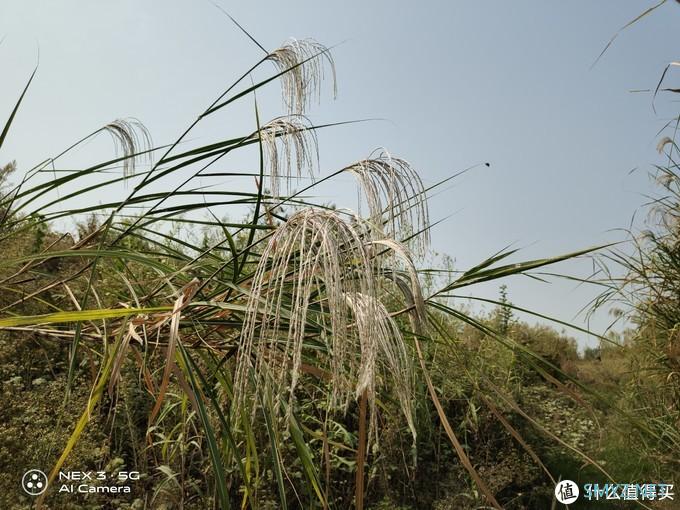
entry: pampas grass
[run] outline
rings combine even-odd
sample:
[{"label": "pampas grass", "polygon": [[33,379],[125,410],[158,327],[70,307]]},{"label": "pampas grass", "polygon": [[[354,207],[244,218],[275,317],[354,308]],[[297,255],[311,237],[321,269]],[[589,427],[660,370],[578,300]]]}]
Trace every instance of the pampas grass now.
[{"label": "pampas grass", "polygon": [[423,183],[419,175],[408,162],[403,159],[391,156],[385,149],[378,149],[367,158],[348,166],[343,170],[354,175],[358,182],[360,191],[363,195],[368,205],[370,220],[382,235],[397,237],[402,234],[407,235],[418,232],[415,242],[422,254],[429,244],[429,217]]},{"label": "pampas grass", "polygon": [[301,114],[307,111],[313,99],[320,101],[321,85],[326,72],[324,63],[328,66],[332,79],[333,97],[337,96],[337,90],[335,64],[332,55],[326,47],[311,39],[298,40],[293,38],[269,54],[267,60],[273,63],[281,72],[286,72],[281,76],[282,84],[282,95],[283,101],[290,114]]},{"label": "pampas grass", "polygon": [[122,160],[124,176],[129,177],[134,175],[136,164],[140,158],[137,153],[146,152],[148,157],[148,152],[152,145],[151,135],[143,124],[138,119],[117,119],[102,128],[103,131],[109,133]]},{"label": "pampas grass", "polygon": [[296,213],[273,234],[262,254],[252,282],[237,358],[235,392],[241,406],[254,400],[251,376],[255,373],[255,386],[268,388],[281,399],[286,393],[290,409],[301,372],[302,350],[313,347],[306,342],[312,329],[324,345],[324,349],[316,349],[320,364],[329,370],[332,406],[346,408],[351,398],[366,393],[373,409],[378,366],[386,367],[385,374],[397,384],[401,406],[410,426],[414,430],[410,407],[412,371],[402,336],[380,299],[381,292],[379,258],[371,256],[370,225],[356,217],[350,222],[338,211],[309,208]]},{"label": "pampas grass", "polygon": [[300,178],[305,170],[313,180],[315,167],[317,167],[319,159],[317,137],[308,119],[301,115],[292,115],[273,119],[260,128],[259,135],[261,140],[270,177],[269,181],[271,193],[274,197],[279,197],[279,182],[281,178],[285,178],[287,185],[286,189],[290,192],[290,182],[292,177]]}]

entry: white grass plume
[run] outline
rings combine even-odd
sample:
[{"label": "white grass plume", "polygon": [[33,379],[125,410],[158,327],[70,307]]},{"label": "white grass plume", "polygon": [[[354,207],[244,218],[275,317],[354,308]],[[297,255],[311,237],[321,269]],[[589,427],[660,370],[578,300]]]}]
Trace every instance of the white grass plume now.
[{"label": "white grass plume", "polygon": [[419,252],[423,252],[429,244],[429,215],[424,188],[421,178],[408,162],[400,158],[393,157],[384,149],[377,149],[366,159],[357,162],[344,169],[356,177],[369,209],[370,220],[375,226],[384,228],[384,233],[395,238],[402,234],[408,235],[423,231],[417,237],[414,244]]},{"label": "white grass plume", "polygon": [[[393,279],[397,283],[408,302],[409,306],[413,306],[415,313],[415,318],[418,323],[418,330],[422,331],[426,320],[425,302],[423,296],[417,270],[413,261],[413,257],[407,246],[393,239],[387,238],[373,241],[372,244],[384,247],[395,256],[389,259],[391,268],[389,268],[390,274],[395,275]],[[406,288],[398,282],[396,278],[396,270],[399,264],[400,264],[408,276],[408,284]]]},{"label": "white grass plume", "polygon": [[272,235],[254,274],[237,359],[235,390],[237,409],[253,402],[253,381],[259,390],[271,391],[279,403],[286,398],[292,404],[301,369],[303,350],[310,347],[310,334],[314,333],[315,347],[308,351],[330,374],[331,406],[346,408],[352,398],[366,391],[373,406],[379,367],[395,380],[402,408],[411,427],[411,367],[399,329],[378,299],[379,281],[375,258],[371,257],[366,243],[369,235],[362,221],[345,221],[340,212],[309,208],[296,213]]},{"label": "white grass plume", "polygon": [[138,119],[117,119],[103,127],[102,129],[110,134],[114,142],[117,152],[120,156],[125,158],[122,163],[124,176],[129,177],[134,175],[136,164],[140,157],[138,153],[150,150],[152,146],[152,142],[150,134],[144,125]]},{"label": "white grass plume", "polygon": [[286,190],[290,191],[290,180],[294,173],[299,179],[305,169],[313,180],[314,170],[318,166],[319,156],[316,134],[306,117],[299,115],[292,115],[275,118],[260,128],[260,136],[262,143],[264,155],[269,172],[270,191],[273,196],[279,196],[279,181],[284,174],[288,185]]},{"label": "white grass plume", "polygon": [[659,141],[656,148],[658,153],[662,154],[664,150],[665,146],[669,144],[674,145],[674,141],[670,137],[666,136]]},{"label": "white grass plume", "polygon": [[347,305],[351,308],[359,338],[361,350],[361,362],[357,376],[358,380],[355,393],[357,399],[365,390],[371,407],[369,433],[370,438],[377,429],[375,403],[375,387],[382,368],[383,377],[386,375],[393,381],[402,412],[406,419],[414,440],[417,436],[413,416],[412,402],[414,392],[413,388],[414,382],[410,359],[406,350],[403,337],[395,320],[390,315],[385,306],[375,298],[358,293],[346,294]]},{"label": "white grass plume", "polygon": [[267,59],[275,64],[280,72],[286,72],[281,75],[283,101],[291,114],[301,114],[305,112],[313,99],[320,101],[321,85],[326,72],[324,64],[327,64],[331,71],[334,98],[337,94],[336,74],[334,61],[329,49],[312,39],[290,39],[279,48],[270,53]]}]

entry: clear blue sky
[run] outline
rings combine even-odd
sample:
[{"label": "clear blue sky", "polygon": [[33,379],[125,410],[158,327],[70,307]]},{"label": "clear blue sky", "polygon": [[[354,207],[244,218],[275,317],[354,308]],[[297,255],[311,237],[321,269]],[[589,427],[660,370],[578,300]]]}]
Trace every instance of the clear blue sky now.
[{"label": "clear blue sky", "polygon": [[[221,2],[266,48],[273,49],[289,37],[312,37],[327,45],[339,44],[333,51],[338,68],[339,96],[333,102],[326,87],[322,104],[309,113],[315,123],[378,117],[384,120],[327,130],[319,134],[323,174],[363,157],[379,145],[412,162],[429,184],[473,164],[489,161],[493,166],[469,173],[431,201],[433,220],[455,213],[434,231],[434,249],[452,256],[462,270],[509,244],[522,249],[519,258],[541,257],[624,238],[615,229],[625,227],[653,189],[646,173],[659,158],[655,152],[658,131],[677,109],[669,99],[661,97],[654,115],[649,94],[629,91],[654,87],[665,65],[676,58],[680,6],[670,1],[653,15],[623,33],[595,68],[589,68],[609,38],[623,25],[653,3],[625,0],[552,2],[534,1],[349,2]],[[157,144],[171,141],[220,91],[262,55],[209,1],[125,0],[114,2],[8,0],[0,3],[0,35],[6,37],[0,49],[0,115],[6,116],[40,54],[39,71],[0,159],[16,159],[23,169],[55,154],[81,136],[116,118],[134,116],[145,122]],[[570,283],[539,284],[524,278],[508,281],[510,297],[517,304],[569,320],[594,293]],[[205,140],[251,131],[253,123],[252,105],[245,104],[195,134]],[[352,206],[356,198],[348,181],[328,190],[322,199]],[[266,116],[277,116],[278,86],[272,86],[262,99]],[[589,263],[571,263],[555,269],[581,276],[588,274]],[[590,327],[602,328],[609,318],[600,316]],[[478,292],[495,298],[496,285]],[[93,146],[106,151],[111,143]]]}]

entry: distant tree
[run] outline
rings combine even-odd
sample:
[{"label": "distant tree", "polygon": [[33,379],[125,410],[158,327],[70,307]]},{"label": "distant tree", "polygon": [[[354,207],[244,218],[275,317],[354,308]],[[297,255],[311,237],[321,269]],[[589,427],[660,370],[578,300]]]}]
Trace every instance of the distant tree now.
[{"label": "distant tree", "polygon": [[584,350],[583,355],[583,359],[588,360],[601,360],[601,348],[599,347],[586,347]]},{"label": "distant tree", "polygon": [[[8,179],[10,175],[15,171],[16,165],[14,161],[13,161],[3,166],[0,166],[0,201],[4,198],[6,194],[5,190],[8,184]],[[3,222],[2,218],[6,217],[9,207],[5,205],[5,206],[0,207],[0,226]]]}]

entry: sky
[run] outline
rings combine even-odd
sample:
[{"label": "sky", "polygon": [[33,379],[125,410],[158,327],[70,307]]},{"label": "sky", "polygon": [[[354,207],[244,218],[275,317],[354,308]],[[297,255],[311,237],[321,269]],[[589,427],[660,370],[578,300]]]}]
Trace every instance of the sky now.
[{"label": "sky", "polygon": [[[290,38],[310,37],[330,47],[337,66],[338,94],[334,100],[330,83],[322,87],[322,101],[308,112],[313,123],[366,119],[375,120],[319,131],[320,169],[322,176],[369,155],[378,146],[411,162],[428,185],[471,166],[479,165],[430,199],[431,219],[447,219],[434,228],[432,250],[452,257],[456,269],[466,269],[507,246],[520,249],[512,261],[550,256],[625,239],[633,216],[641,226],[645,204],[656,190],[647,174],[660,159],[655,149],[661,127],[677,112],[672,98],[659,97],[655,114],[650,93],[631,91],[654,88],[666,64],[675,59],[680,6],[672,1],[621,34],[599,62],[590,68],[609,38],[653,2],[622,0],[553,2],[537,1],[361,1],[231,2],[218,2],[269,51]],[[0,162],[15,159],[22,170],[58,153],[77,139],[116,118],[135,117],[142,121],[158,144],[169,142],[236,78],[264,54],[209,1],[167,0],[75,1],[4,0],[0,4],[0,119],[7,116],[39,57],[38,72],[0,156]],[[602,312],[587,323],[579,312],[598,291],[560,278],[544,284],[524,277],[507,280],[510,299],[519,306],[602,332],[612,319]],[[255,125],[252,103],[244,102],[191,134],[199,142],[250,132]],[[318,200],[353,207],[357,200],[351,179],[344,179],[317,192]],[[261,93],[262,116],[279,116],[280,90],[275,82]],[[556,265],[553,271],[586,278],[593,266],[586,260]],[[104,159],[111,142],[95,141],[81,154],[82,162]],[[496,298],[499,283],[465,291],[471,295]],[[252,160],[236,160],[225,165],[253,167]],[[583,345],[594,343],[583,335],[573,333]]]}]

